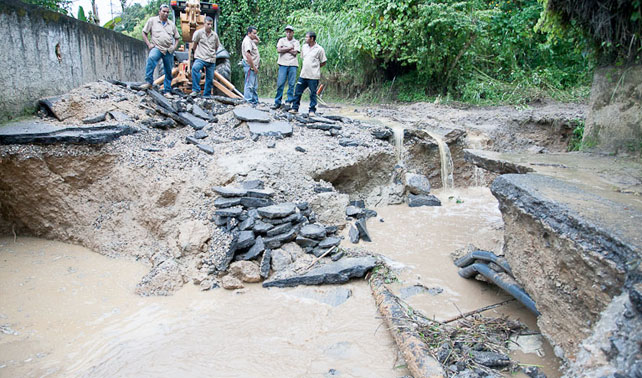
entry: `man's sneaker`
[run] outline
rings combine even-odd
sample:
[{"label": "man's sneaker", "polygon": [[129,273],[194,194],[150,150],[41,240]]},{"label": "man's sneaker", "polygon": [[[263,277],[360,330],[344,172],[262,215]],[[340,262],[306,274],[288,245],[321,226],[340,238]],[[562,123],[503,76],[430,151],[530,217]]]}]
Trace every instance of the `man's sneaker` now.
[{"label": "man's sneaker", "polygon": [[190,94],[190,96],[194,98],[199,96],[199,92],[192,91]]},{"label": "man's sneaker", "polygon": [[173,98],[173,96],[171,92],[164,92],[163,95],[164,96],[167,98]]},{"label": "man's sneaker", "polygon": [[152,84],[148,83],[146,83],[140,86],[141,90],[147,90],[151,88],[152,88]]},{"label": "man's sneaker", "polygon": [[298,113],[298,110],[294,108],[290,108],[288,112],[294,114]]},{"label": "man's sneaker", "polygon": [[270,109],[275,110],[279,109],[282,106],[279,104],[280,105],[274,104],[270,107]]},{"label": "man's sneaker", "polygon": [[314,117],[316,116],[315,112],[309,112],[308,115],[308,117]]}]

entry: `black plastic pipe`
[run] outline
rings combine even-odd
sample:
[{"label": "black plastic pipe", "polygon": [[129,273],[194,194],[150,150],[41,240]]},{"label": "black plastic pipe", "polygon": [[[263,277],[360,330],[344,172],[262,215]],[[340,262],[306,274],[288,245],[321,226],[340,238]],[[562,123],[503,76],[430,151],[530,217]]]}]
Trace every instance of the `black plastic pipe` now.
[{"label": "black plastic pipe", "polygon": [[466,255],[455,261],[455,265],[459,267],[465,267],[472,264],[477,260],[481,260],[493,262],[499,266],[505,271],[512,277],[514,278],[512,271],[509,264],[504,258],[496,256],[493,252],[477,250]]},{"label": "black plastic pipe", "polygon": [[539,317],[540,313],[537,309],[534,301],[530,297],[522,288],[515,284],[506,282],[501,276],[487,265],[482,263],[475,263],[459,270],[459,275],[464,278],[471,278],[477,274],[481,274],[485,277],[510,294],[531,311]]}]

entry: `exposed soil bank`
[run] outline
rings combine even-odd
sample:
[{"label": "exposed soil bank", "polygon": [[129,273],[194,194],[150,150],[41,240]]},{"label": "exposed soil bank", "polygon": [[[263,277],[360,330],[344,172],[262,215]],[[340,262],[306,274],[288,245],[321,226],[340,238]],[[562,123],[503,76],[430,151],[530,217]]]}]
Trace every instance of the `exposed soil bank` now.
[{"label": "exposed soil bank", "polygon": [[[0,234],[34,235],[80,244],[106,255],[131,256],[146,263],[151,269],[135,288],[139,294],[172,294],[189,281],[208,289],[218,283],[213,262],[228,249],[231,237],[214,224],[215,185],[237,185],[246,180],[261,180],[274,192],[276,202],[308,202],[320,223],[342,227],[346,224],[345,210],[349,200],[364,200],[368,207],[402,203],[406,197],[406,187],[398,181],[398,169],[427,176],[434,187],[441,187],[441,160],[437,141],[427,131],[440,135],[451,149],[455,185],[462,186],[489,183],[495,174],[480,176],[474,165],[464,160],[464,149],[471,147],[524,152],[564,151],[574,120],[583,117],[583,107],[552,104],[522,110],[508,107],[455,109],[431,104],[417,104],[409,106],[384,106],[373,109],[348,107],[326,109],[326,114],[348,115],[359,119],[345,121],[338,133],[295,125],[293,136],[285,138],[251,136],[246,124],[232,116],[232,106],[216,105],[218,122],[207,124],[205,141],[214,148],[211,156],[184,141],[195,134],[191,128],[159,130],[144,126],[150,115],[151,100],[143,93],[135,94],[105,82],[81,88],[76,96],[81,101],[84,91],[119,92],[117,96],[139,132],[103,146],[0,146]],[[491,239],[470,240],[477,218],[449,220],[461,236],[462,245],[448,244],[447,238],[459,239],[451,234],[435,231],[434,235],[421,230],[413,237],[427,245],[444,242],[438,254],[446,255],[471,242],[498,253],[503,240],[499,215],[495,209],[491,224],[481,223]],[[393,135],[381,138],[378,133],[400,125],[406,130],[402,139],[402,153],[396,152]],[[448,304],[427,308],[434,313],[457,313],[457,307]],[[81,113],[69,117],[76,122],[90,115]],[[426,270],[444,269],[441,262]],[[445,221],[435,212],[436,222]],[[285,117],[279,113],[272,113],[272,117]],[[456,270],[449,261],[449,269]],[[451,200],[447,195],[442,202]]]},{"label": "exposed soil bank", "polygon": [[[642,313],[636,309],[640,280],[639,266],[642,254],[642,239],[639,226],[642,222],[642,165],[635,160],[580,153],[570,154],[531,155],[499,154],[485,151],[466,151],[482,167],[495,170],[510,167],[533,171],[523,175],[503,175],[493,182],[492,191],[499,201],[506,229],[504,252],[517,277],[536,302],[542,315],[538,320],[541,329],[557,348],[556,352],[574,364],[568,374],[577,375],[598,376],[607,372],[628,375],[636,371],[635,359],[639,352],[632,352],[639,343],[634,335],[642,332]],[[604,325],[617,319],[617,325],[614,329]],[[606,338],[618,347],[604,347]],[[601,346],[585,340],[589,336]]]}]

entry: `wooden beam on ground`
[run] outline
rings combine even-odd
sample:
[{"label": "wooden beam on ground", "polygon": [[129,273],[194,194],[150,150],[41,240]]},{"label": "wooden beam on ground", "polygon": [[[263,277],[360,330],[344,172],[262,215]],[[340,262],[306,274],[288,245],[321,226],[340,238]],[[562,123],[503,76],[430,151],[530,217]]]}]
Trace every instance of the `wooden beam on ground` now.
[{"label": "wooden beam on ground", "polygon": [[213,82],[214,86],[222,92],[228,97],[233,98],[241,98],[243,97],[239,96],[231,91],[226,87],[222,84],[216,80],[213,80]]},{"label": "wooden beam on ground", "polygon": [[222,83],[228,88],[236,94],[241,97],[243,97],[243,95],[236,89],[234,85],[222,76],[222,75],[215,71],[214,73],[215,79],[216,79]]}]

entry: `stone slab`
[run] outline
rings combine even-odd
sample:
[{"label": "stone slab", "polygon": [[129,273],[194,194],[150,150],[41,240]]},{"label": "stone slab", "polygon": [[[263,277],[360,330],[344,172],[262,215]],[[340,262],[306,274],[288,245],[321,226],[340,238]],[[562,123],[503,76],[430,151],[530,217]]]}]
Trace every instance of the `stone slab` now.
[{"label": "stone slab", "polygon": [[281,136],[288,137],[293,134],[293,130],[292,126],[289,122],[281,121],[274,121],[269,123],[257,122],[248,122],[248,126],[251,134],[255,135],[266,136]]},{"label": "stone slab", "polygon": [[34,119],[15,122],[0,127],[0,144],[50,144],[63,143],[86,144],[100,144],[110,142],[124,135],[130,135],[136,133],[138,130],[130,126],[122,125],[112,125],[94,126],[62,127],[44,122],[38,121]]},{"label": "stone slab", "polygon": [[215,119],[211,115],[196,104],[192,104],[192,113],[193,115],[202,119],[209,122],[213,121]]},{"label": "stone slab", "polygon": [[270,117],[269,113],[255,109],[251,107],[247,106],[237,106],[233,111],[235,117],[240,120],[250,122],[266,122],[264,123],[270,122]]},{"label": "stone slab", "polygon": [[190,126],[196,130],[200,130],[207,126],[208,122],[187,112],[180,112],[178,115],[184,120],[186,124]]},{"label": "stone slab", "polygon": [[333,284],[345,283],[352,278],[362,277],[376,265],[376,260],[372,257],[360,257],[356,258],[344,258],[338,261],[323,265],[313,269],[304,274],[287,277],[280,277],[276,276],[270,280],[264,281],[263,287],[292,287],[300,285],[310,285]]},{"label": "stone slab", "polygon": [[282,204],[273,205],[265,207],[259,208],[257,210],[259,214],[263,217],[268,218],[282,218],[286,217],[295,212],[297,206],[293,203],[280,203]]}]

